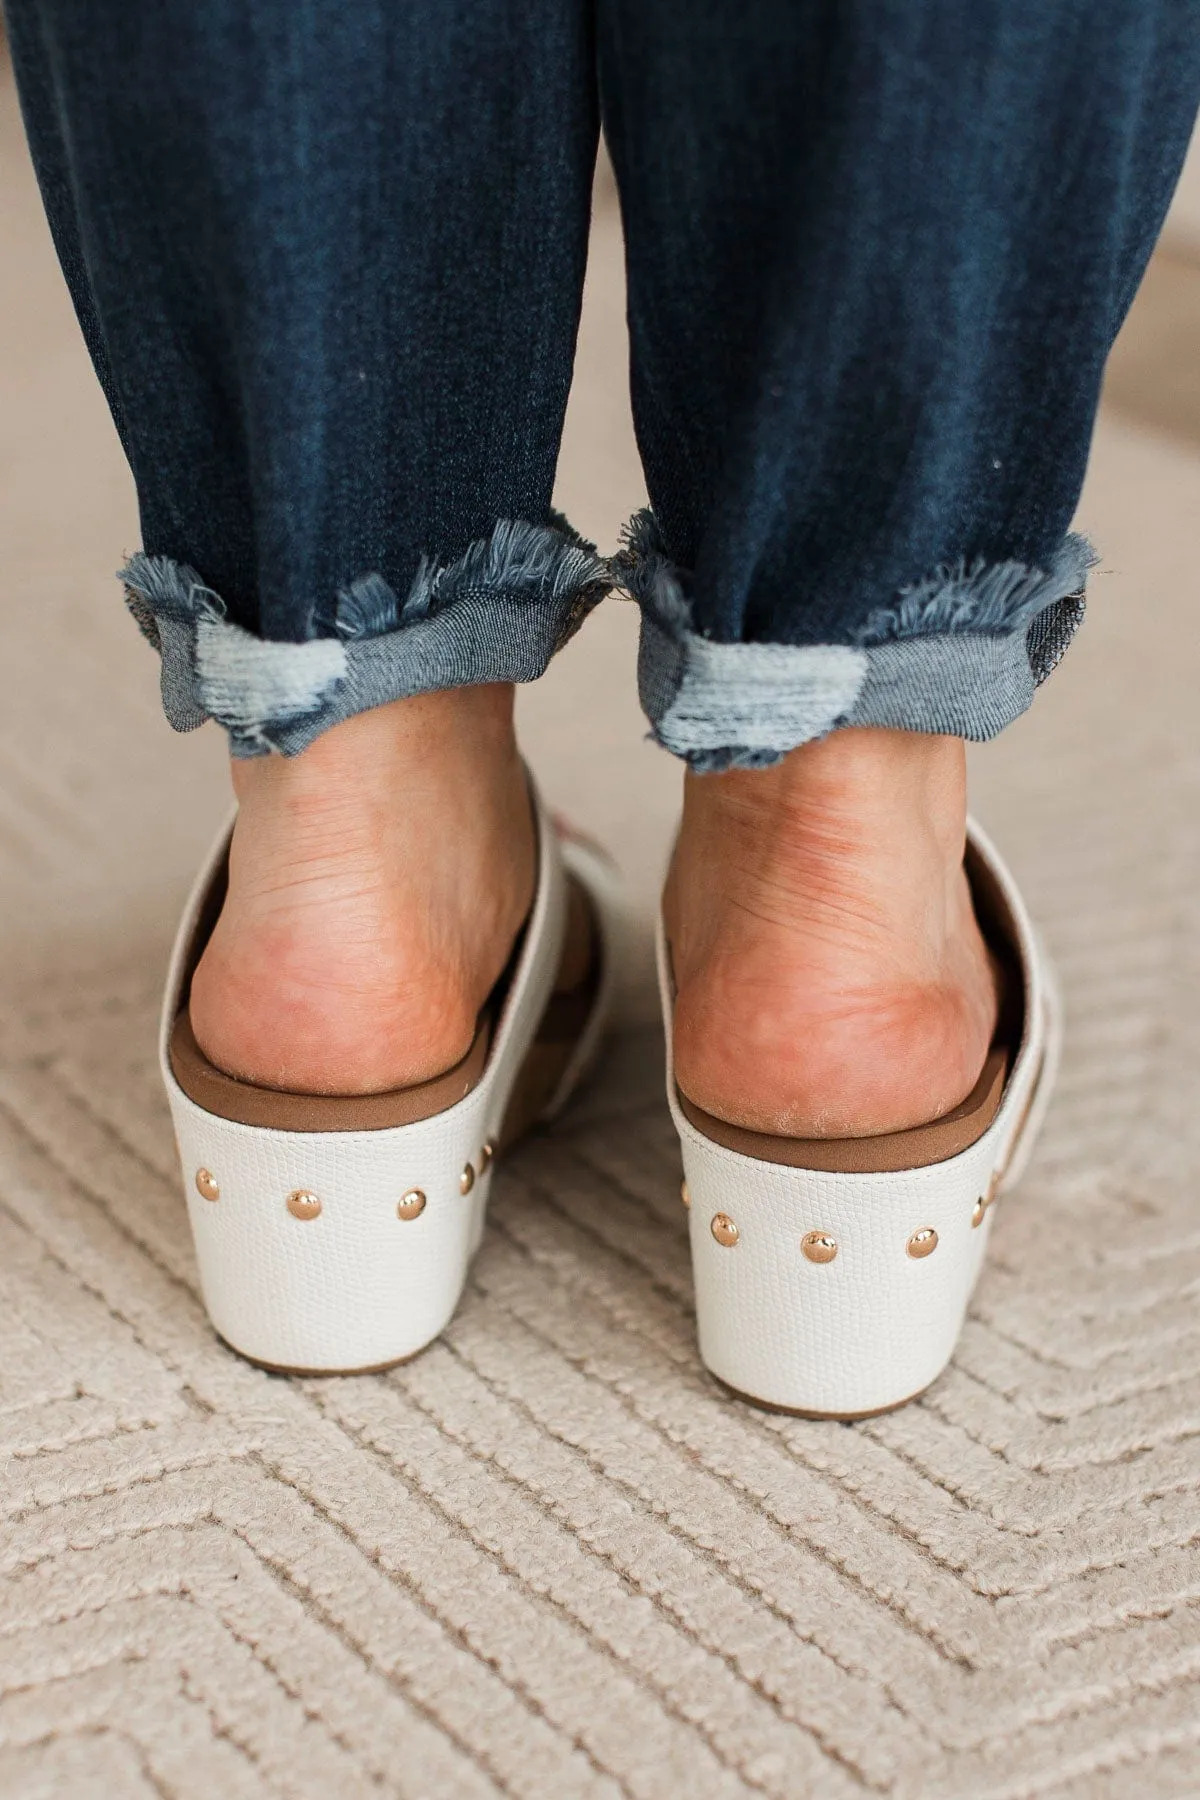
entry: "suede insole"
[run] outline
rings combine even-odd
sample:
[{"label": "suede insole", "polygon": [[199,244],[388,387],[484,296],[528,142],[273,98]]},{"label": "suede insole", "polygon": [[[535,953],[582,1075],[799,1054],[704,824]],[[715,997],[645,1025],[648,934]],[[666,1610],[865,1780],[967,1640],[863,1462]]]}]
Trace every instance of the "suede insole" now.
[{"label": "suede insole", "polygon": [[[277,1130],[304,1132],[381,1130],[419,1122],[448,1109],[471,1092],[482,1076],[504,999],[524,936],[522,929],[505,970],[481,1012],[472,1044],[457,1065],[426,1081],[384,1092],[351,1097],[291,1092],[239,1080],[213,1065],[196,1042],[186,1000],[176,1018],[170,1041],[171,1070],[184,1093],[207,1112],[243,1124]],[[600,976],[601,946],[592,904],[580,882],[570,876],[564,943],[554,990],[514,1088],[501,1137],[508,1144],[538,1116],[550,1098],[591,1013]],[[185,992],[219,913],[226,882],[221,871],[204,906],[190,952]]]},{"label": "suede insole", "polygon": [[677,1085],[676,1090],[683,1115],[704,1136],[730,1150],[753,1159],[785,1166],[838,1173],[892,1173],[936,1164],[961,1153],[982,1137],[996,1116],[1023,1033],[1024,1017],[1023,981],[1015,929],[1002,893],[980,858],[968,846],[966,868],[979,923],[997,971],[1000,1000],[997,1027],[980,1075],[971,1092],[952,1110],[926,1124],[884,1134],[839,1138],[786,1136],[746,1129],[710,1114],[693,1103]]}]

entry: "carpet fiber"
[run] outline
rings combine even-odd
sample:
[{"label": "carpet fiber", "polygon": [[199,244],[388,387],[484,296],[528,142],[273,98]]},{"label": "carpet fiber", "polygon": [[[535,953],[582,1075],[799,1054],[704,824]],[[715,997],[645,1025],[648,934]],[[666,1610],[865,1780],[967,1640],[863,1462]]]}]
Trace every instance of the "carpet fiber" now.
[{"label": "carpet fiber", "polygon": [[[1197,553],[1200,549],[1200,456],[1176,417],[1162,432],[1122,392],[1102,425],[1081,520],[1106,553],[1087,628],[1032,713],[975,762],[976,804],[1011,856],[1062,970],[1069,1012],[1067,1063],[1039,1157],[997,1217],[991,1259],[954,1364],[923,1400],[894,1415],[845,1428],[756,1413],[718,1390],[697,1364],[677,1150],[665,1112],[645,938],[679,778],[668,758],[644,743],[632,693],[633,617],[607,607],[524,703],[526,741],[553,799],[608,839],[627,869],[643,932],[624,984],[620,1028],[600,1078],[555,1131],[532,1140],[499,1171],[491,1223],[459,1315],[441,1343],[393,1374],[344,1380],[286,1380],[254,1371],[215,1342],[200,1307],[166,1108],[153,1069],[153,1012],[174,910],[224,799],[217,734],[173,740],[158,716],[153,663],[125,619],[110,572],[138,539],[129,485],[53,267],[7,88],[1,95],[0,539],[5,690],[0,728],[0,1790],[9,1800],[351,1796],[831,1800],[875,1794],[913,1800],[1103,1800],[1200,1792],[1200,1109],[1196,1105],[1200,963]],[[641,495],[620,385],[620,265],[611,197],[602,192],[561,499],[606,545]]]}]

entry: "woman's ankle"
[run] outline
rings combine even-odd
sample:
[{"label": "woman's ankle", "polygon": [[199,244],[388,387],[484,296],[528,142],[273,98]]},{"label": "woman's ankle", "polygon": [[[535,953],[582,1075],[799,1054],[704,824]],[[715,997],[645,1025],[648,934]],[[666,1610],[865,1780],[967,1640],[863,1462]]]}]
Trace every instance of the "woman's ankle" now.
[{"label": "woman's ankle", "polygon": [[499,975],[533,896],[534,844],[528,793],[513,731],[511,688],[495,686],[422,696],[364,713],[330,730],[295,759],[265,758],[233,765],[239,812],[231,853],[229,895],[193,983],[190,1012],[198,1041],[212,1061],[241,1078],[298,1091],[357,1093],[404,1085],[438,1073],[466,1053],[485,997]]},{"label": "woman's ankle", "polygon": [[962,866],[966,813],[965,763],[961,741],[888,731],[844,731],[794,752],[775,768],[687,778],[683,827],[667,886],[665,905],[678,991],[674,1032],[677,1079],[693,1102],[738,1124],[799,1135],[856,1135],[898,1129],[939,1116],[963,1099],[979,1074],[995,1023],[996,995],[991,964],[974,916]]}]

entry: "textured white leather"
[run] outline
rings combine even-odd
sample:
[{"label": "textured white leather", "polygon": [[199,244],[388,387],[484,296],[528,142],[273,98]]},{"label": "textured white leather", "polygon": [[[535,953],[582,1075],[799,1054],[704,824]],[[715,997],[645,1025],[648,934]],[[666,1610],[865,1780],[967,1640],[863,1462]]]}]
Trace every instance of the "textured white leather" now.
[{"label": "textured white leather", "polygon": [[[307,1133],[248,1126],[214,1116],[195,1104],[179,1087],[170,1067],[169,1043],[197,914],[225,848],[229,829],[222,833],[193,891],[179,931],[166,990],[160,1039],[161,1068],[173,1115],[204,1300],[218,1333],[252,1359],[286,1368],[333,1372],[373,1367],[411,1356],[438,1335],[454,1312],[482,1229],[492,1170],[479,1171],[481,1146],[497,1137],[512,1087],[551,992],[561,955],[566,913],[565,857],[554,829],[535,796],[539,841],[539,881],[530,921],[483,1075],[475,1089],[453,1107],[423,1122],[384,1130]],[[297,1220],[286,1207],[288,1194],[309,1191],[322,1202],[318,1217]],[[572,844],[570,863],[591,890],[600,858]],[[594,1050],[612,980],[609,962],[586,1037]],[[396,1204],[412,1188],[425,1193],[426,1206],[417,1218],[400,1219]],[[194,1182],[199,1169],[209,1170],[220,1190],[217,1201],[203,1199]],[[611,937],[607,885],[596,901],[605,937]],[[465,1196],[459,1184],[468,1164],[477,1178]]]},{"label": "textured white leather", "polygon": [[601,971],[591,1014],[571,1053],[558,1084],[542,1116],[544,1122],[555,1119],[593,1067],[600,1052],[613,1001],[618,970],[624,966],[627,957],[630,922],[624,888],[617,867],[602,849],[588,840],[568,833],[559,837],[559,847],[565,869],[583,885],[592,901],[600,938]]},{"label": "textured white leather", "polygon": [[[714,1143],[692,1125],[679,1108],[670,1056],[672,992],[662,923],[658,935],[659,975],[668,1046],[667,1088],[691,1200],[689,1220],[701,1357],[713,1374],[747,1396],[794,1411],[847,1416],[888,1408],[924,1390],[944,1368],[954,1349],[986,1247],[993,1211],[989,1205],[980,1226],[971,1224],[978,1200],[1003,1192],[1021,1173],[1042,1119],[1057,1067],[1060,1031],[1057,994],[1049,964],[1011,876],[988,837],[972,821],[970,839],[1004,892],[1016,927],[1025,988],[1025,1030],[997,1115],[985,1135],[961,1154],[933,1166],[886,1174],[840,1174],[791,1168],[746,1157]],[[814,1264],[802,1255],[801,1240],[812,1230],[829,1235],[839,1246],[834,1261]],[[935,1251],[919,1260],[906,1253],[912,1234],[931,1227],[939,1234]],[[740,1235],[732,1248],[715,1241],[710,1225],[718,1212],[732,1218]]]}]

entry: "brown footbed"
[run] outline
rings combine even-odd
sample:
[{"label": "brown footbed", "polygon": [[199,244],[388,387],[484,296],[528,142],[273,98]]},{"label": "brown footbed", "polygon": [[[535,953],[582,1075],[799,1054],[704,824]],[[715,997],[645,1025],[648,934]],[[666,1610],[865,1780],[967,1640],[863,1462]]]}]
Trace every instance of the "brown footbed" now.
[{"label": "brown footbed", "polygon": [[[192,976],[220,912],[227,886],[227,860],[223,860],[204,899],[189,950],[180,1008],[170,1036],[170,1061],[175,1080],[192,1101],[213,1115],[254,1127],[301,1132],[382,1130],[420,1122],[452,1107],[477,1085],[486,1066],[494,1031],[525,936],[522,927],[506,967],[480,1014],[473,1043],[458,1064],[427,1081],[375,1094],[340,1096],[286,1091],[240,1080],[213,1066],[196,1041],[187,1004]],[[507,1147],[535,1122],[550,1100],[592,1010],[601,973],[601,946],[593,905],[581,883],[569,875],[567,916],[556,986],[513,1088],[497,1148]]]},{"label": "brown footbed", "polygon": [[1015,927],[1000,888],[981,858],[968,846],[965,863],[977,915],[996,970],[1000,1001],[996,1031],[979,1078],[970,1093],[953,1110],[926,1124],[891,1133],[843,1138],[802,1138],[749,1130],[712,1115],[696,1105],[676,1086],[679,1105],[688,1121],[708,1139],[749,1158],[778,1165],[837,1173],[893,1173],[932,1165],[955,1157],[982,1137],[997,1114],[1024,1029],[1024,990]]}]

